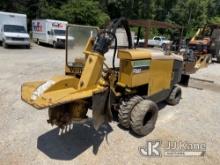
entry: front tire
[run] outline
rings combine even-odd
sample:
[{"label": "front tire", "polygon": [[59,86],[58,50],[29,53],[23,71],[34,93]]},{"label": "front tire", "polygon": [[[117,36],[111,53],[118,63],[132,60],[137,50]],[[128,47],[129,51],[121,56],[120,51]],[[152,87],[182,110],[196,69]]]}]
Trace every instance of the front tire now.
[{"label": "front tire", "polygon": [[5,42],[4,40],[2,43],[2,45],[4,48],[8,48],[8,46]]},{"label": "front tire", "polygon": [[53,48],[57,48],[57,44],[54,40],[53,44]]},{"label": "front tire", "polygon": [[30,49],[30,45],[26,45],[25,47],[26,49]]},{"label": "front tire", "polygon": [[131,113],[131,127],[135,134],[139,135],[140,136],[144,136],[152,132],[155,127],[156,121],[157,121],[158,113],[158,108],[156,104],[152,101],[148,100],[143,100],[137,104],[134,108]]},{"label": "front tire", "polygon": [[182,94],[182,91],[180,87],[178,86],[174,86],[167,100],[166,100],[168,104],[172,105],[176,105],[180,102]]},{"label": "front tire", "polygon": [[130,124],[131,112],[136,105],[141,101],[143,100],[143,98],[139,96],[135,96],[133,97],[128,101],[123,101],[118,112],[118,117],[119,123],[123,128],[128,129],[130,128]]}]

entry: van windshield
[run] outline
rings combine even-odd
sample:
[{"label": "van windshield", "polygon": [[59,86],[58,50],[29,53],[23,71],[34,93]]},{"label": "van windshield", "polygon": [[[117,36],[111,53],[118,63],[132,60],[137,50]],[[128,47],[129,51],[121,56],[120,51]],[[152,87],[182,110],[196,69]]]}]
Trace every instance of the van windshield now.
[{"label": "van windshield", "polygon": [[4,32],[19,33],[26,33],[26,31],[24,27],[25,26],[13,25],[4,25]]},{"label": "van windshield", "polygon": [[54,34],[58,36],[65,36],[65,30],[54,30]]}]

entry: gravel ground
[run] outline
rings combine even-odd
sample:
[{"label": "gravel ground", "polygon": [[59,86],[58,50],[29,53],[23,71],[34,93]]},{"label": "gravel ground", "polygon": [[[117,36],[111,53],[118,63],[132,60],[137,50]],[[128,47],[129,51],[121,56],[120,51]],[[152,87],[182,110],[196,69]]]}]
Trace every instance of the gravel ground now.
[{"label": "gravel ground", "polygon": [[[23,164],[103,164],[107,165],[114,164],[152,164],[157,165],[162,164],[177,165],[186,164],[191,165],[216,164],[220,164],[220,127],[219,123],[220,115],[220,64],[213,64],[208,67],[197,72],[193,77],[197,79],[206,79],[214,83],[200,81],[194,79],[188,88],[182,87],[183,93],[182,99],[179,105],[175,106],[169,106],[163,103],[160,104],[160,111],[158,120],[155,130],[148,136],[140,138],[135,136],[119,127],[116,121],[104,126],[97,133],[90,125],[90,123],[83,125],[75,125],[72,130],[62,135],[58,135],[60,130],[47,124],[47,110],[38,111],[21,101],[20,96],[20,87],[23,82],[50,78],[54,75],[62,75],[64,72],[64,61],[65,53],[63,49],[55,49],[48,47],[33,45],[32,50],[14,48],[12,49],[4,49],[0,46],[0,106],[0,165]],[[148,140],[161,140],[163,145],[169,141],[186,141],[190,143],[205,143],[207,148],[204,157],[168,157],[164,156],[157,158],[142,156],[139,152],[138,148],[145,145]]]}]

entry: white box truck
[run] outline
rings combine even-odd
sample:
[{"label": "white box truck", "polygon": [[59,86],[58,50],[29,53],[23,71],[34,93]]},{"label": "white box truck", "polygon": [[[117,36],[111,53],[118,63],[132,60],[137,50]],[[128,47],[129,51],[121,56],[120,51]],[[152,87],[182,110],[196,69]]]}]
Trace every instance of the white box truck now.
[{"label": "white box truck", "polygon": [[0,41],[5,48],[9,45],[22,45],[28,47],[26,48],[30,48],[30,40],[29,35],[27,32],[27,16],[24,14],[13,13],[5,12],[1,12],[0,10]]},{"label": "white box truck", "polygon": [[32,25],[33,39],[37,44],[44,43],[48,44],[53,45],[54,48],[59,47],[64,47],[65,45],[65,39],[66,27],[68,23],[69,22],[63,21],[47,19],[43,19],[45,20],[38,19],[40,20],[34,20],[32,21]]}]

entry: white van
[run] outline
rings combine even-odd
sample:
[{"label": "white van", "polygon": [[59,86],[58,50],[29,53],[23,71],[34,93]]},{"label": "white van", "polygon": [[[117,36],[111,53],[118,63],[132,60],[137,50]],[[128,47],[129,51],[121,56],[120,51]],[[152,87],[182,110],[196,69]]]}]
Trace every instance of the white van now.
[{"label": "white van", "polygon": [[28,47],[26,48],[30,48],[30,40],[29,36],[27,32],[27,16],[24,14],[13,13],[5,12],[1,12],[0,10],[0,43],[1,41],[4,48],[5,46],[5,48],[9,45],[22,45]]},{"label": "white van", "polygon": [[53,45],[54,48],[62,46],[63,48],[65,45],[65,39],[66,27],[68,23],[69,22],[63,21],[47,19],[43,19],[45,20],[34,20],[32,21],[32,25],[33,39],[37,44],[44,43],[48,44]]}]

